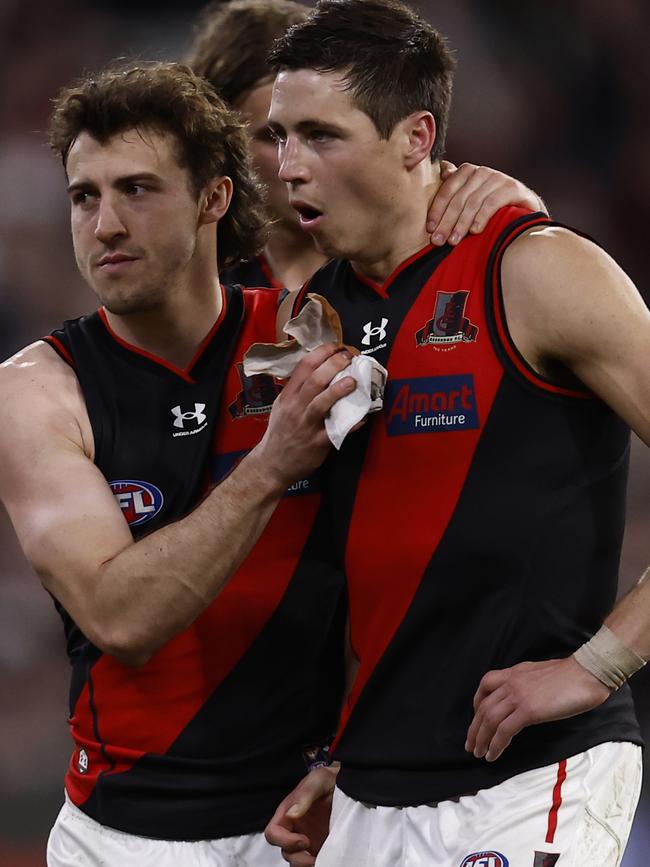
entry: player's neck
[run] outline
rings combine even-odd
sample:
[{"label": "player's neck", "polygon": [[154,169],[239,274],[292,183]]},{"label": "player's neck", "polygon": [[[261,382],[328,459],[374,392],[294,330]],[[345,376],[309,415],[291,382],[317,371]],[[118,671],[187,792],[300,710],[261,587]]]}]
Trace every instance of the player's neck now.
[{"label": "player's neck", "polygon": [[201,343],[222,314],[223,300],[216,260],[216,249],[209,245],[209,249],[202,255],[198,255],[174,285],[167,290],[160,302],[151,308],[124,314],[106,311],[108,323],[117,336],[128,343],[167,361],[180,368],[185,368],[194,357]]},{"label": "player's neck", "polygon": [[210,302],[196,304],[185,296],[180,304],[169,302],[152,310],[125,314],[115,314],[106,309],[108,323],[117,336],[131,345],[150,353],[182,369],[186,368],[195,355],[201,343],[219,317],[223,303],[221,290],[218,281],[212,286]]},{"label": "player's neck", "polygon": [[264,255],[277,282],[291,290],[299,289],[312,274],[325,263],[326,259],[316,248],[310,236],[305,233],[297,226],[292,226],[282,223],[276,223],[272,228],[270,235],[264,250]]},{"label": "player's neck", "polygon": [[426,229],[427,214],[432,201],[441,183],[438,163],[422,165],[418,171],[413,173],[408,184],[404,186],[390,213],[385,213],[369,239],[366,249],[350,259],[354,270],[378,284],[383,284],[399,266],[430,243],[430,235]]}]

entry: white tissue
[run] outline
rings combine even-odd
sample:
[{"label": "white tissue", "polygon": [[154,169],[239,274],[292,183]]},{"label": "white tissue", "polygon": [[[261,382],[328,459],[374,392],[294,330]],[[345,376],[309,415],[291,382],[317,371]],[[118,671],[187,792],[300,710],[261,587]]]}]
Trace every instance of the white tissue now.
[{"label": "white tissue", "polygon": [[[255,344],[249,348],[243,359],[244,373],[248,376],[266,374],[287,379],[303,357],[324,343],[340,343],[342,332],[338,315],[326,300],[315,294],[309,294],[307,302],[297,316],[287,322],[283,329],[290,339],[278,344]],[[358,382],[355,391],[336,402],[325,420],[326,431],[333,445],[338,449],[351,429],[369,413],[381,410],[383,403],[383,391],[387,376],[386,369],[370,356],[354,355],[351,364],[334,378],[333,382],[350,375]]]}]

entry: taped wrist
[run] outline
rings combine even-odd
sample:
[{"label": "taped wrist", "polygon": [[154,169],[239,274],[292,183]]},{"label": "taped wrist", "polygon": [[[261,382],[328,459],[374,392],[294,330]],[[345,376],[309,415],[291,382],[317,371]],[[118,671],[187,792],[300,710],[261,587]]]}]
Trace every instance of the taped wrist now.
[{"label": "taped wrist", "polygon": [[618,689],[636,672],[647,663],[634,651],[628,647],[604,624],[597,633],[577,650],[573,655],[577,662],[610,689]]}]

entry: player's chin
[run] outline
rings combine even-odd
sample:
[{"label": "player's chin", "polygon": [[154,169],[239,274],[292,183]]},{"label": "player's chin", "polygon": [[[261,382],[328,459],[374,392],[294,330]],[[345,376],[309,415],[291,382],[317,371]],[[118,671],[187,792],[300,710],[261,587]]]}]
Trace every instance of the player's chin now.
[{"label": "player's chin", "polygon": [[346,246],[339,237],[333,237],[325,230],[321,226],[315,228],[309,232],[317,249],[325,256],[330,259],[350,258]]},{"label": "player's chin", "polygon": [[147,312],[157,306],[156,299],[137,290],[133,291],[126,290],[121,292],[97,292],[98,296],[104,307],[113,315],[120,316]]}]

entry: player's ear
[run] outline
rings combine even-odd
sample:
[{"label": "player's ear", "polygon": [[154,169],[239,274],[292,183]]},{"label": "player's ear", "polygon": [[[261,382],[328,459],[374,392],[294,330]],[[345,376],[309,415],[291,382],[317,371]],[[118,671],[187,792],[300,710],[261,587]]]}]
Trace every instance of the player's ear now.
[{"label": "player's ear", "polygon": [[223,176],[209,181],[201,192],[200,201],[201,206],[200,215],[200,220],[201,224],[216,222],[224,216],[228,209],[232,197],[233,189],[233,184],[231,179],[227,176]]},{"label": "player's ear", "polygon": [[420,111],[410,115],[401,122],[404,126],[405,144],[405,164],[408,169],[413,168],[425,159],[429,159],[436,139],[436,123],[432,113],[425,111]]}]

